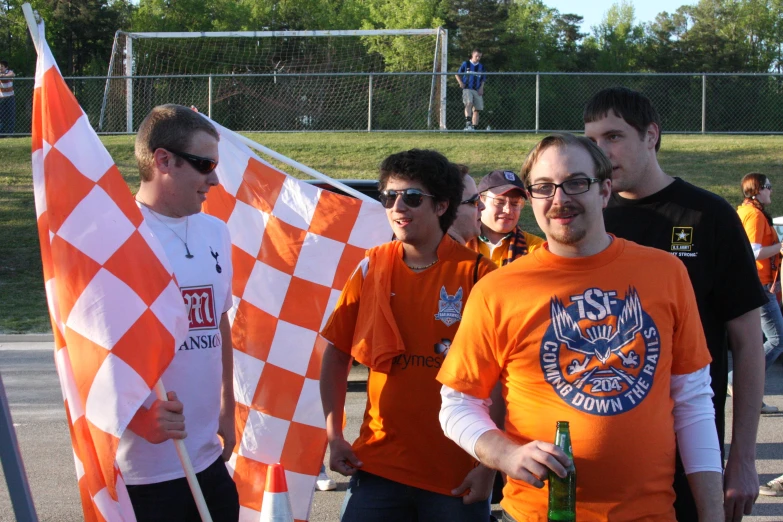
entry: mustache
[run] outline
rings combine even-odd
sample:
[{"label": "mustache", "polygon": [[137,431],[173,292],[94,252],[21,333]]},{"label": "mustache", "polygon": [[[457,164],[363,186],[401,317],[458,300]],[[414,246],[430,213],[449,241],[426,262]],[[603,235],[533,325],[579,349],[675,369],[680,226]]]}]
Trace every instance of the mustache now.
[{"label": "mustache", "polygon": [[573,205],[568,204],[561,206],[553,207],[546,213],[546,217],[552,219],[556,219],[561,218],[572,215],[581,213],[581,209]]}]

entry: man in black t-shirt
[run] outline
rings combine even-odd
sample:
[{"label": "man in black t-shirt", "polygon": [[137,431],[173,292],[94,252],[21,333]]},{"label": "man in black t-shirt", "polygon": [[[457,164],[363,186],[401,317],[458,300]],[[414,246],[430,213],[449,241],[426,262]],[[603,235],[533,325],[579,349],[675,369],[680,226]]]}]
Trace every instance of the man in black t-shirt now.
[{"label": "man in black t-shirt", "polygon": [[[731,448],[726,465],[724,483],[724,505],[727,521],[737,521],[750,514],[758,492],[758,477],[755,467],[755,444],[764,383],[764,362],[760,324],[759,307],[767,302],[758,277],[751,248],[736,211],[722,198],[663,172],[656,159],[660,145],[660,120],[649,99],[637,92],[618,87],[600,91],[589,100],[584,111],[585,135],[601,147],[612,162],[613,195],[605,212],[606,231],[638,243],[671,252],[684,262],[693,285],[705,334],[712,357],[711,372],[717,428],[720,440],[724,439],[724,412],[727,382],[727,353],[730,345],[734,363],[734,410]],[[674,485],[677,496],[675,504],[678,520],[682,522],[698,520],[692,496],[679,459]],[[650,271],[656,267],[639,267]]]}]

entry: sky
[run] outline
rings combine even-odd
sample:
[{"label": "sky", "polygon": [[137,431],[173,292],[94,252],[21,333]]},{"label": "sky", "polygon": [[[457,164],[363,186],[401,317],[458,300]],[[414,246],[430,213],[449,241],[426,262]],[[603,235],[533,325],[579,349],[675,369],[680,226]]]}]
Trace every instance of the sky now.
[{"label": "sky", "polygon": [[[562,14],[572,13],[584,16],[584,22],[582,26],[582,32],[589,33],[592,26],[599,24],[606,12],[616,0],[592,0],[588,2],[581,0],[544,0],[545,5],[558,9]],[[635,10],[636,23],[653,21],[659,12],[666,11],[671,13],[677,10],[680,6],[694,4],[697,0],[659,0],[655,1],[631,0]]]}]

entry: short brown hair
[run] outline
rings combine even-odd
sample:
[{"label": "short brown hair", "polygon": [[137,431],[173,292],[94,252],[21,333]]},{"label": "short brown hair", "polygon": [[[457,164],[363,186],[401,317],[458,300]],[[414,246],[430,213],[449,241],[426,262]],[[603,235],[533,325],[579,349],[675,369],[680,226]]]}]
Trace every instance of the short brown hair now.
[{"label": "short brown hair", "polygon": [[568,133],[552,134],[542,139],[527,156],[522,166],[521,177],[525,185],[528,185],[530,172],[537,162],[541,154],[546,150],[552,147],[563,148],[570,146],[580,147],[589,153],[593,161],[595,169],[595,177],[602,181],[607,179],[611,179],[612,167],[611,163],[604,153],[597,145],[587,138],[582,136],[578,137]]},{"label": "short brown hair", "polygon": [[[184,153],[189,146],[193,135],[200,130],[219,140],[219,134],[213,125],[206,119],[194,111],[182,105],[168,104],[154,107],[140,125],[135,142],[135,154],[142,181],[150,181],[152,177],[152,169],[154,161],[154,152],[159,148],[170,149]],[[181,163],[181,159],[176,157],[177,165]]]},{"label": "short brown hair", "polygon": [[606,118],[610,110],[636,130],[640,139],[644,140],[649,125],[653,123],[658,127],[658,138],[654,150],[659,151],[661,143],[661,120],[659,115],[649,99],[641,93],[627,88],[618,86],[601,90],[590,98],[584,108],[583,117],[584,123],[589,123]]}]

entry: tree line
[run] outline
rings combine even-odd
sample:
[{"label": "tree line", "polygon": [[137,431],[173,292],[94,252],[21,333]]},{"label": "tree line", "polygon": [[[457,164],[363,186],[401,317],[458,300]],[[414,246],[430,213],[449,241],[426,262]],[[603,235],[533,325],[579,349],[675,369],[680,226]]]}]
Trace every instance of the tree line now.
[{"label": "tree line", "polygon": [[[484,64],[493,71],[634,72],[783,72],[783,0],[703,0],[679,7],[674,13],[661,12],[652,23],[637,23],[632,5],[626,0],[620,0],[608,9],[601,22],[584,33],[581,28],[583,17],[576,13],[562,13],[539,0],[117,0],[29,0],[46,22],[46,37],[64,75],[106,75],[115,31],[227,31],[428,28],[442,26],[449,29],[449,69],[455,71],[475,46],[484,51]],[[35,66],[35,55],[21,8],[23,0],[0,0],[0,59],[8,61],[19,76],[32,76]]]}]

